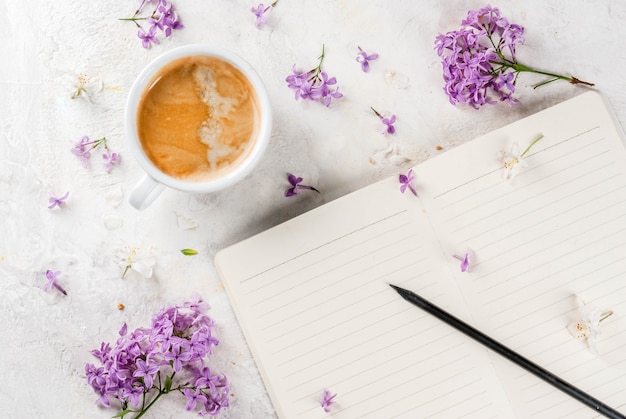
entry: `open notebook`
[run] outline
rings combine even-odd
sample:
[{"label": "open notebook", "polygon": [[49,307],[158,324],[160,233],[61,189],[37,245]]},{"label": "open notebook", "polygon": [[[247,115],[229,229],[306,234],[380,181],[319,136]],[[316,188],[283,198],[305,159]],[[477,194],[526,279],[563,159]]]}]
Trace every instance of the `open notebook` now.
[{"label": "open notebook", "polygon": [[[410,289],[619,411],[626,414],[626,152],[619,127],[600,94],[588,92],[425,161],[413,169],[419,198],[407,191],[402,195],[397,175],[329,203],[224,250],[215,257],[217,267],[276,410],[281,418],[322,418],[328,416],[317,403],[325,389],[337,394],[330,415],[339,418],[515,417],[590,418],[595,412],[405,301],[387,283]],[[603,324],[596,355],[567,332],[567,325],[580,319],[576,295],[593,307],[615,311]],[[511,180],[503,180],[498,151],[518,142],[522,149],[540,133],[545,137],[527,153],[527,167]],[[462,273],[453,254],[464,254],[469,247],[475,252],[475,262],[469,272]]]}]

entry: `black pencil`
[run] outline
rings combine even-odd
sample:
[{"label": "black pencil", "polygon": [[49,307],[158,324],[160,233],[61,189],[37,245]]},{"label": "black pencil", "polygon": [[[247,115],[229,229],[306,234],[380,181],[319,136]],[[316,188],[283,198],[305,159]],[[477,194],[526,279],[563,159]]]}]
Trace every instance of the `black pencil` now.
[{"label": "black pencil", "polygon": [[424,310],[451,326],[477,341],[523,368],[538,377],[591,408],[598,413],[610,418],[621,419],[626,418],[624,415],[600,401],[558,377],[536,364],[469,325],[431,303],[413,292],[394,285],[390,284],[404,299]]}]

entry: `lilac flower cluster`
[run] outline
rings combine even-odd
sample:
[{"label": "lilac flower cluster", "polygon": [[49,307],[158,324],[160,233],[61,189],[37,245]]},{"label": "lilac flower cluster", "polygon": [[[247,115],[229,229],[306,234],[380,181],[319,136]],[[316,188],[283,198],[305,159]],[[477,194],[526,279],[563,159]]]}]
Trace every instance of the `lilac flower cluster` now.
[{"label": "lilac flower cluster", "polygon": [[[164,0],[143,0],[131,18],[124,18],[119,20],[126,20],[134,22],[138,28],[138,32],[137,36],[141,39],[144,48],[149,49],[154,44],[160,43],[157,36],[159,31],[167,37],[171,36],[173,30],[183,29],[184,25],[180,22],[171,2]],[[150,3],[154,3],[155,7],[149,17],[139,17],[145,6]],[[150,26],[147,32],[139,22],[144,19]]]},{"label": "lilac flower cluster", "polygon": [[507,19],[501,15],[499,9],[487,6],[475,11],[469,11],[459,30],[453,31],[438,35],[435,41],[435,46],[438,55],[442,58],[443,76],[445,83],[444,90],[452,104],[465,103],[477,109],[483,105],[497,103],[492,94],[510,105],[519,102],[513,96],[517,76],[522,72],[531,72],[549,76],[549,79],[536,85],[536,87],[558,80],[566,80],[573,84],[594,85],[572,77],[540,71],[518,63],[515,56],[517,46],[523,43],[524,27],[509,23]]},{"label": "lilac flower cluster", "polygon": [[213,320],[203,313],[208,309],[208,305],[198,298],[193,301],[164,309],[154,316],[150,328],[139,328],[128,335],[126,324],[120,331],[120,336],[115,345],[103,342],[99,349],[91,351],[102,365],[98,367],[88,362],[85,367],[87,381],[98,396],[96,403],[105,407],[110,407],[113,400],[119,402],[120,413],[115,417],[122,417],[127,414],[136,413],[135,419],[141,416],[163,395],[172,392],[178,392],[187,398],[186,409],[191,410],[199,409],[199,415],[217,415],[221,409],[229,405],[227,380],[225,376],[215,374],[206,364],[204,359],[219,342],[212,334]]},{"label": "lilac flower cluster", "polygon": [[97,140],[91,141],[88,136],[83,136],[74,146],[70,151],[75,155],[79,157],[82,165],[86,168],[88,167],[89,160],[91,156],[91,151],[102,144],[104,151],[102,157],[105,162],[105,169],[108,174],[114,165],[120,161],[120,154],[111,151],[108,146],[106,138],[104,137]]},{"label": "lilac flower cluster", "polygon": [[329,77],[327,73],[321,70],[322,64],[325,57],[325,49],[323,46],[321,55],[319,58],[319,65],[315,68],[307,72],[299,72],[294,64],[292,68],[292,74],[288,75],[285,80],[290,88],[295,91],[295,99],[298,100],[299,98],[322,102],[326,107],[330,106],[332,99],[337,99],[343,97],[343,94],[339,92],[339,86],[335,87],[337,81],[335,77]]}]

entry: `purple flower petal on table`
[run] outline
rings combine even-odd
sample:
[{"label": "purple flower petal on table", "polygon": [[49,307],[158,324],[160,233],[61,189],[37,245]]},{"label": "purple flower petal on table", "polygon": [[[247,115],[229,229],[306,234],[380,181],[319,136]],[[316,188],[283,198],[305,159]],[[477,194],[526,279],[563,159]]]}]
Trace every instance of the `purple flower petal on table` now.
[{"label": "purple flower petal on table", "polygon": [[370,68],[369,61],[375,60],[379,57],[377,53],[369,54],[369,55],[359,47],[358,46],[359,51],[355,60],[361,64],[361,68],[363,72],[368,72]]}]

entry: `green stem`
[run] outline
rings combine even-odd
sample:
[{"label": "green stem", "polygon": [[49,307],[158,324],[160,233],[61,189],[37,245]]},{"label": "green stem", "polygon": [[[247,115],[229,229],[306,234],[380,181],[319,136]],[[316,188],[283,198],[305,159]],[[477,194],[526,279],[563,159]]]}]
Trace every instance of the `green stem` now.
[{"label": "green stem", "polygon": [[155,398],[144,408],[143,407],[141,411],[137,416],[136,415],[134,419],[138,419],[142,417],[158,399],[164,394],[166,394],[167,393],[163,391],[159,391],[159,392]]},{"label": "green stem", "polygon": [[589,86],[594,86],[594,83],[583,81],[575,77],[571,76],[571,77],[535,69],[518,63],[512,63],[507,60],[504,62],[498,62],[493,64],[499,64],[504,67],[510,67],[515,73],[528,72],[544,75],[552,78],[540,83],[533,87],[536,88],[552,82],[558,80],[563,80],[567,81],[572,84],[581,84]]},{"label": "green stem", "polygon": [[532,141],[520,156],[520,157],[524,157],[535,144],[544,137],[543,134],[540,134]]},{"label": "green stem", "polygon": [[129,18],[118,18],[118,20],[125,21],[134,21],[143,20],[147,20],[147,17],[133,17]]},{"label": "green stem", "polygon": [[325,45],[323,44],[322,48],[322,52],[320,56],[319,58],[318,56],[319,62],[318,66],[314,69],[314,73],[312,77],[312,79],[316,79],[316,81],[319,77],[318,76],[321,71],[322,64],[325,57]]}]

